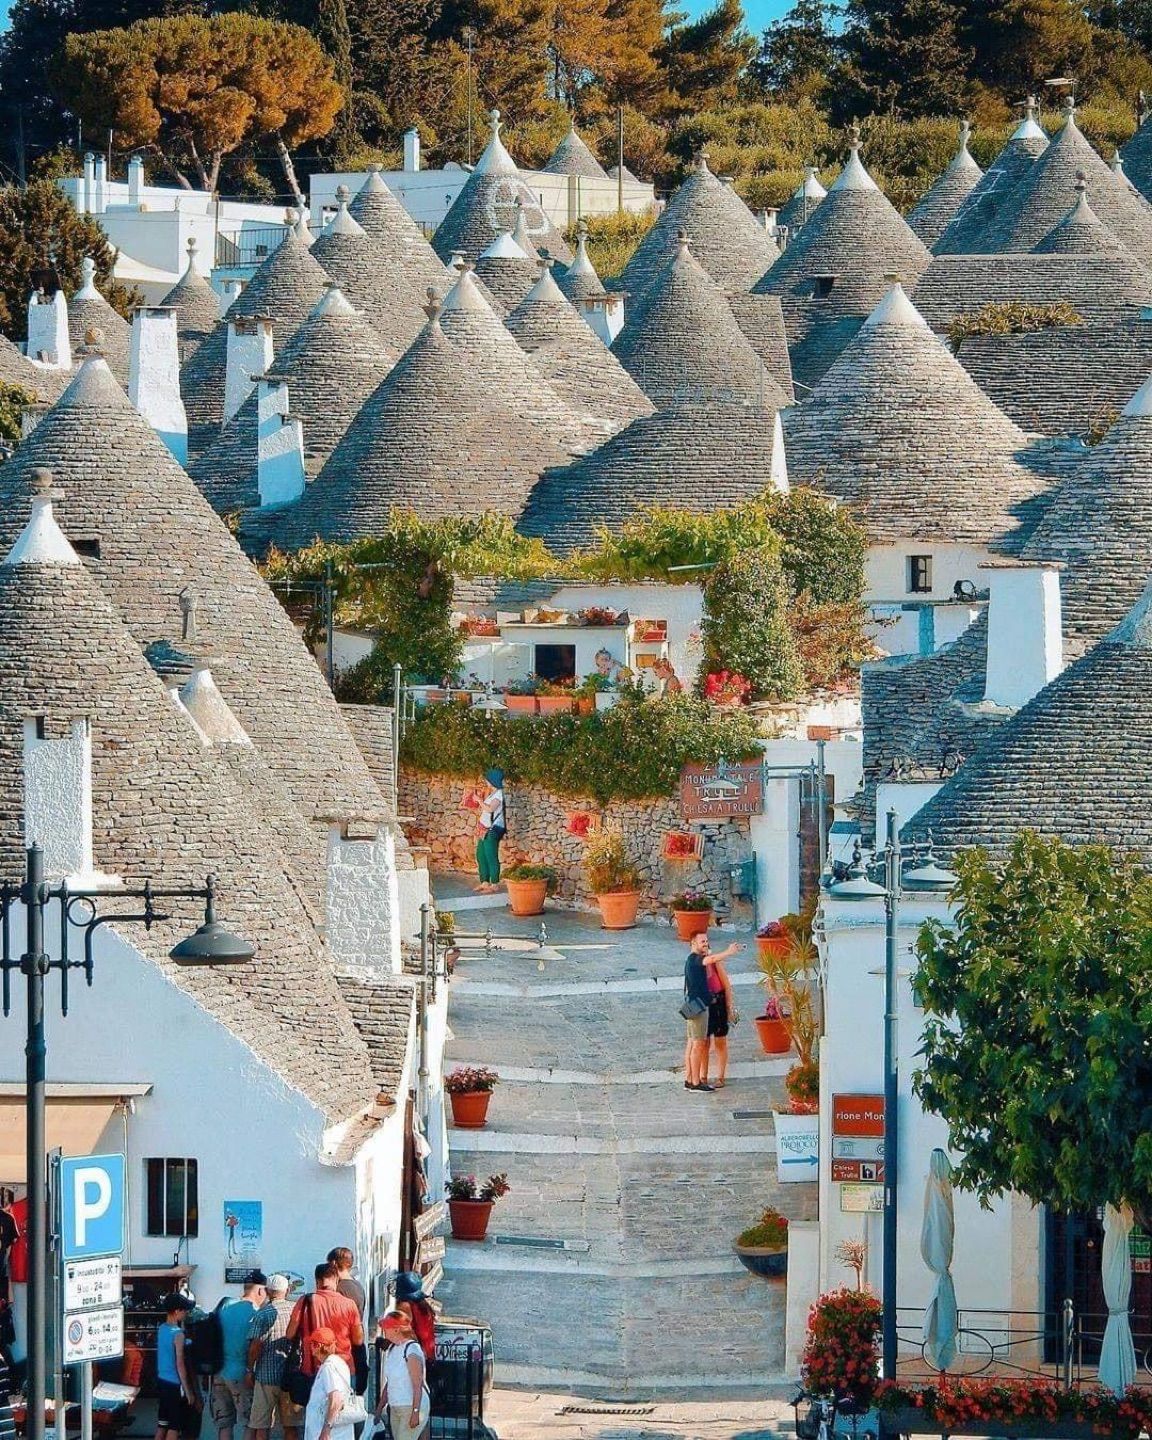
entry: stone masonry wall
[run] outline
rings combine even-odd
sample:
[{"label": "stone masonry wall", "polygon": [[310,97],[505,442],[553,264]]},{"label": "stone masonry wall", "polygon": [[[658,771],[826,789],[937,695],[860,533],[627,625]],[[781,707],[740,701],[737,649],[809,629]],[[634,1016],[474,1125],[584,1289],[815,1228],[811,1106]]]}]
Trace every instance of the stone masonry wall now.
[{"label": "stone masonry wall", "polygon": [[[732,898],[729,871],[752,856],[748,818],[687,823],[681,819],[678,798],[616,802],[603,806],[589,799],[562,797],[546,790],[509,784],[506,793],[508,832],[500,855],[505,868],[521,860],[552,865],[561,875],[557,898],[587,906],[595,903],[585,884],[582,869],[583,840],[567,831],[568,816],[579,810],[601,816],[601,823],[621,831],[644,877],[644,911],[660,910],[662,902],[688,884],[700,887],[715,898],[721,911],[744,919],[751,913],[747,901]],[[404,769],[400,777],[400,811],[409,842],[428,846],[431,870],[475,874],[475,813],[459,808],[467,786],[463,781]],[[674,829],[702,830],[705,837],[701,860],[663,860],[661,854],[665,832]]]}]

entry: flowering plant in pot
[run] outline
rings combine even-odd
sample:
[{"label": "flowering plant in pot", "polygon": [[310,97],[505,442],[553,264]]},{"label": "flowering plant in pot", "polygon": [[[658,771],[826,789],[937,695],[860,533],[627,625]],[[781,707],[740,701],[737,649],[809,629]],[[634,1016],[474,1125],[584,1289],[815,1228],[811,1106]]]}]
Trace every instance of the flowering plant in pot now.
[{"label": "flowering plant in pot", "polygon": [[542,913],[547,897],[555,892],[560,878],[554,868],[545,864],[519,863],[509,868],[504,872],[509,905],[513,914],[519,916],[532,916]]},{"label": "flowering plant in pot", "polygon": [[767,1056],[778,1056],[788,1054],[792,1047],[792,1029],[790,1016],[783,1007],[779,998],[773,994],[767,994],[763,1013],[753,1019],[763,1051]]},{"label": "flowering plant in pot", "polygon": [[770,921],[758,929],[756,934],[758,954],[763,960],[785,955],[791,941],[788,932],[779,919]]},{"label": "flowering plant in pot", "polygon": [[770,1207],[763,1212],[757,1223],[741,1232],[734,1243],[733,1248],[741,1262],[750,1272],[766,1278],[779,1278],[785,1276],[787,1269],[788,1221],[778,1210]]},{"label": "flowering plant in pot", "polygon": [[[812,935],[814,904],[798,914],[785,915],[774,924],[784,931],[784,943],[778,946],[779,934],[764,938],[772,947],[767,953],[760,948],[758,962],[768,996],[775,996],[782,1009],[786,1011],[791,1033],[791,1042],[800,1064],[808,1064],[812,1059],[820,1030],[813,984],[813,978],[817,957]],[[765,1051],[770,1054],[781,1054],[780,1050]]]},{"label": "flowering plant in pot", "polygon": [[536,714],[537,709],[537,691],[539,682],[536,676],[531,674],[510,680],[505,687],[504,702],[508,712]]},{"label": "flowering plant in pot", "polygon": [[499,1081],[498,1072],[484,1067],[457,1067],[444,1077],[444,1090],[449,1096],[455,1126],[459,1128],[482,1128],[485,1124],[492,1092]]},{"label": "flowering plant in pot", "polygon": [[704,698],[718,706],[737,706],[746,703],[751,693],[751,683],[737,672],[722,670],[708,673],[705,678],[703,688]]},{"label": "flowering plant in pot", "polygon": [[537,688],[537,701],[539,713],[546,714],[567,712],[575,709],[574,678],[559,678],[552,680],[539,680]]},{"label": "flowering plant in pot", "polygon": [[879,1377],[878,1337],[882,1315],[881,1301],[869,1291],[844,1288],[823,1294],[813,1306],[808,1317],[807,1336],[801,1364],[802,1380],[811,1394],[852,1401],[859,1410],[867,1409],[871,1403]]},{"label": "flowering plant in pot", "polygon": [[459,1240],[482,1241],[485,1237],[495,1202],[511,1190],[505,1172],[490,1176],[479,1185],[475,1176],[455,1177],[446,1184],[447,1201],[450,1215],[452,1238]]},{"label": "flowering plant in pot", "polygon": [[1147,1391],[1132,1387],[1119,1396],[1100,1386],[1066,1389],[1049,1378],[1023,1379],[943,1375],[931,1383],[917,1384],[892,1380],[881,1381],[875,1391],[876,1404],[899,1433],[949,1435],[990,1434],[1011,1437],[1033,1437],[1108,1436],[1112,1440],[1133,1440],[1148,1428],[1152,1415],[1152,1400]]},{"label": "flowering plant in pot", "polygon": [[640,896],[641,876],[638,868],[629,855],[623,836],[618,830],[603,828],[590,836],[586,843],[583,860],[585,875],[590,890],[595,897],[601,911],[603,927],[609,929],[626,929],[635,925]]},{"label": "flowering plant in pot", "polygon": [[815,1114],[819,1106],[819,1065],[814,1059],[795,1064],[784,1079],[790,1098],[792,1112],[798,1114]]},{"label": "flowering plant in pot", "polygon": [[686,886],[684,890],[673,896],[669,903],[679,939],[687,941],[697,934],[706,932],[713,923],[714,911],[712,898],[698,888]]}]

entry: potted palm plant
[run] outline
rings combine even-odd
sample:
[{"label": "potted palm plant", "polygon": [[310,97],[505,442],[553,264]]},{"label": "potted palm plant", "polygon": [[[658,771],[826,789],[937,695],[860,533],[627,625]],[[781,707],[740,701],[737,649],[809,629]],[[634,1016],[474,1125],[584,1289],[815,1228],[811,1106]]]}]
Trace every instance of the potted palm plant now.
[{"label": "potted palm plant", "polygon": [[482,1184],[478,1184],[476,1177],[471,1175],[451,1179],[446,1186],[452,1238],[457,1240],[481,1241],[485,1238],[495,1202],[511,1190],[505,1173],[490,1175]]},{"label": "potted palm plant", "polygon": [[513,915],[526,917],[537,915],[543,912],[547,897],[555,892],[559,878],[555,869],[545,864],[534,864],[525,862],[514,865],[504,872],[509,905]]},{"label": "potted palm plant", "polygon": [[693,887],[687,887],[674,896],[669,903],[679,940],[690,941],[695,935],[706,932],[713,924],[714,912],[712,899],[702,891]]},{"label": "potted palm plant", "polygon": [[764,1211],[758,1222],[740,1233],[733,1245],[734,1251],[747,1270],[760,1277],[776,1279],[783,1278],[787,1271],[788,1221],[779,1211],[770,1207]]},{"label": "potted palm plant", "polygon": [[614,930],[631,928],[635,925],[640,899],[641,876],[638,868],[630,857],[622,834],[615,829],[603,828],[591,835],[586,842],[583,861],[587,883],[600,908],[603,928]]},{"label": "potted palm plant", "polygon": [[[792,1045],[802,1065],[812,1061],[819,1030],[812,978],[817,958],[812,932],[814,904],[803,912],[784,916],[776,923],[784,933],[782,944],[780,935],[770,937],[773,943],[766,953],[762,948],[757,958],[767,993],[765,1017],[787,1020]],[[787,1049],[769,1048],[769,1043],[778,1044],[779,1032],[773,1027],[763,1027],[757,1018],[757,1029],[766,1055],[779,1055]]]},{"label": "potted palm plant", "polygon": [[492,1093],[500,1078],[496,1071],[483,1067],[457,1067],[444,1078],[444,1090],[449,1095],[454,1125],[458,1128],[484,1128]]}]

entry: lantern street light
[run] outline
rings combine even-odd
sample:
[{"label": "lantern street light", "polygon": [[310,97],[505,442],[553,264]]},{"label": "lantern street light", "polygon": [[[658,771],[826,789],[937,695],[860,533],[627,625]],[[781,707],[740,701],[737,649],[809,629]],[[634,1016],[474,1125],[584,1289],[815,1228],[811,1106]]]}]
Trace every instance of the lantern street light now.
[{"label": "lantern street light", "polygon": [[[142,923],[149,930],[154,923],[171,918],[155,909],[157,899],[198,898],[205,902],[205,922],[170,952],[170,958],[183,967],[241,963],[253,959],[254,947],[228,932],[215,918],[215,881],[210,875],[202,888],[155,889],[149,881],[140,889],[93,890],[73,889],[64,881],[54,887],[45,882],[43,850],[34,844],[27,851],[24,881],[0,883],[0,918],[2,925],[0,968],[3,1014],[11,1013],[11,974],[17,970],[26,978],[26,1151],[28,1219],[26,1434],[29,1440],[44,1440],[46,1391],[47,1201],[46,1174],[46,1037],[44,1019],[45,976],[57,969],[61,980],[61,1013],[67,1016],[70,971],[83,970],[88,987],[93,982],[95,932],[104,924]],[[60,955],[53,959],[44,950],[44,913],[54,901],[59,907]],[[17,901],[25,906],[26,947],[18,959],[11,949],[10,912]],[[98,899],[142,901],[139,912],[98,913]],[[83,935],[83,958],[74,958],[69,947],[70,927]],[[59,1408],[63,1397],[54,1397]]]}]

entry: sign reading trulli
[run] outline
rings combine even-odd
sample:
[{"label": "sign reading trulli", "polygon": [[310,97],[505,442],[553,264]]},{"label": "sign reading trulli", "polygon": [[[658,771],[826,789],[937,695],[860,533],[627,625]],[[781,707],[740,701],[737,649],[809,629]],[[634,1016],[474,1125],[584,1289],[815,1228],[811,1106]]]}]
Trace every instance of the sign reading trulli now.
[{"label": "sign reading trulli", "polygon": [[685,819],[718,819],[760,814],[763,808],[763,785],[762,766],[759,761],[731,762],[721,760],[712,765],[690,764],[682,768],[680,780],[681,812]]}]

